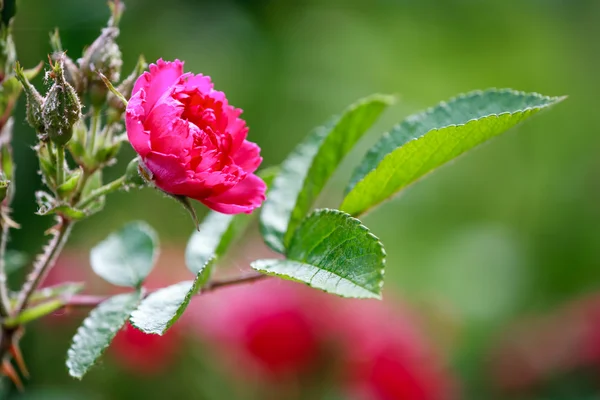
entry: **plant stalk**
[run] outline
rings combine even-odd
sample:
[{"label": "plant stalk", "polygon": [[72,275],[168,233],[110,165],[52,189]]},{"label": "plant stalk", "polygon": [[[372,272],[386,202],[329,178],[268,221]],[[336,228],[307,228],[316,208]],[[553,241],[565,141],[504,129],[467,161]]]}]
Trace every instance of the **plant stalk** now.
[{"label": "plant stalk", "polygon": [[90,192],[88,196],[75,205],[75,208],[82,209],[99,197],[110,193],[115,191],[119,189],[124,186],[125,180],[125,176],[121,176],[121,177],[113,181]]},{"label": "plant stalk", "polygon": [[27,277],[27,279],[18,295],[17,302],[15,308],[15,315],[21,313],[28,305],[30,299],[34,292],[45,279],[49,271],[54,265],[70,234],[73,222],[61,217],[59,224],[55,229],[53,236],[48,245],[44,248],[44,252],[37,258],[32,271]]},{"label": "plant stalk", "polygon": [[9,225],[0,217],[1,230],[0,233],[1,237],[0,238],[0,317],[5,318],[10,315],[10,300],[8,294],[8,290],[6,270],[5,266],[6,248],[8,238],[9,230]]},{"label": "plant stalk", "polygon": [[57,187],[61,185],[64,181],[65,175],[64,165],[65,161],[65,147],[60,145],[58,145],[56,151],[57,149],[56,156],[56,162],[57,160],[56,167],[57,174],[56,181],[56,185]]}]

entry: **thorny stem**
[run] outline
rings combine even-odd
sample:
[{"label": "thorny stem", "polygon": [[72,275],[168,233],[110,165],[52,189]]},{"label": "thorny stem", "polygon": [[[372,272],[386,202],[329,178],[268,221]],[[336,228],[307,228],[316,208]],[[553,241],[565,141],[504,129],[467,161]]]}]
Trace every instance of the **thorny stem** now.
[{"label": "thorny stem", "polygon": [[31,297],[36,289],[44,280],[48,272],[54,265],[58,256],[66,242],[71,231],[73,223],[67,219],[60,217],[59,224],[55,228],[52,239],[44,249],[44,252],[37,258],[32,271],[27,277],[26,281],[18,295],[15,312],[17,314],[23,311],[27,306]]},{"label": "thorny stem", "polygon": [[[229,278],[212,280],[202,287],[198,294],[199,295],[222,288],[234,285],[249,283],[267,278],[270,276],[253,271],[252,272]],[[81,295],[75,295],[70,298],[63,307],[66,308],[74,307],[93,308],[109,298],[111,296]],[[153,293],[155,291],[149,291],[145,297]]]},{"label": "thorny stem", "polygon": [[121,176],[121,177],[113,181],[90,192],[89,196],[79,202],[75,207],[79,209],[82,209],[93,201],[99,197],[104,195],[115,191],[119,189],[124,186],[125,180],[125,176]]},{"label": "thorny stem", "polygon": [[57,174],[56,181],[56,185],[57,187],[61,185],[64,181],[64,177],[65,173],[64,169],[65,157],[65,150],[64,146],[58,145],[56,154],[57,158],[56,168]]},{"label": "thorny stem", "polygon": [[4,318],[8,316],[10,312],[10,301],[8,296],[8,292],[7,279],[5,265],[6,247],[8,238],[9,230],[9,226],[0,215],[0,223],[1,227],[0,236],[1,234],[0,241],[0,317]]}]

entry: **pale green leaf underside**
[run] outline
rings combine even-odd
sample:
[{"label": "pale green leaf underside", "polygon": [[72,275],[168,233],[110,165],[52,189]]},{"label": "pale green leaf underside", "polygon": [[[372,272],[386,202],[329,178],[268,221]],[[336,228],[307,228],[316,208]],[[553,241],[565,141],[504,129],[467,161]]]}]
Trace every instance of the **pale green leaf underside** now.
[{"label": "pale green leaf underside", "polygon": [[112,284],[121,286],[138,287],[148,275],[155,263],[158,252],[158,241],[156,233],[150,226],[142,222],[132,222],[110,236],[92,249],[90,255],[91,266],[95,273]]},{"label": "pale green leaf underside", "polygon": [[330,177],[346,155],[377,119],[381,113],[393,100],[392,96],[374,95],[358,101],[352,105],[340,116],[335,118],[329,123],[316,129],[301,143],[295,149],[282,164],[281,171],[275,179],[267,200],[261,209],[261,232],[266,243],[274,250],[281,253],[288,247],[296,229],[305,216]]},{"label": "pale green leaf underside", "polygon": [[562,100],[560,97],[547,97],[536,94],[528,94],[505,89],[471,93],[460,96],[421,113],[409,117],[386,134],[367,154],[356,170],[347,189],[347,194],[340,208],[352,215],[359,215],[388,198],[436,168],[484,142],[511,128],[535,113]]},{"label": "pale green leaf underside", "polygon": [[141,293],[137,291],[135,292],[114,296],[105,301],[93,310],[78,329],[67,355],[67,366],[71,376],[81,379],[83,376],[102,354],[107,347],[124,324],[131,313],[137,306],[141,297]]},{"label": "pale green leaf underside", "polygon": [[[186,248],[185,257],[187,267],[195,276],[202,272],[199,278],[199,284],[203,284],[207,282],[210,277],[213,266],[218,259],[224,255],[229,247],[246,229],[257,213],[248,214],[228,215],[215,212],[209,212],[197,230],[192,235],[189,240]],[[277,166],[260,170],[257,175],[262,178],[266,185],[270,187],[275,176],[279,169]]]},{"label": "pale green leaf underside", "polygon": [[179,318],[183,313],[189,304],[193,295],[197,293],[201,285],[200,279],[201,275],[200,273],[195,281],[185,281],[157,290],[146,297],[132,314],[130,320],[131,324],[145,333],[163,335]]},{"label": "pale green leaf underside", "polygon": [[313,287],[345,297],[370,298],[380,298],[383,279],[385,253],[379,240],[358,220],[339,210],[317,210],[307,217],[299,227],[291,241],[286,260],[271,259],[267,260],[258,260],[252,263],[252,267],[261,272],[303,282]]}]

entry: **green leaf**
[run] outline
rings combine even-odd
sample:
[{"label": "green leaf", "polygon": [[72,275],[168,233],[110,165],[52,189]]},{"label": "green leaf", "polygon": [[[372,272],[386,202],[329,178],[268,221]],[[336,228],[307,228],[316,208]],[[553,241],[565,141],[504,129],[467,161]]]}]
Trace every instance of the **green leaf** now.
[{"label": "green leaf", "polygon": [[185,281],[157,290],[146,297],[135,311],[131,315],[130,323],[134,326],[145,333],[163,335],[179,318],[188,306],[192,296],[196,294],[201,286],[201,273],[199,273],[194,281]]},{"label": "green leaf", "polygon": [[96,308],[89,315],[78,329],[67,355],[68,359],[66,364],[69,370],[70,376],[81,379],[83,376],[102,354],[118,332],[126,322],[131,313],[138,305],[142,294],[137,290],[136,292],[118,295],[114,296],[103,302]]},{"label": "green leaf", "polygon": [[384,272],[385,252],[381,243],[360,221],[340,211],[324,209],[315,211],[305,219],[296,232],[288,249],[287,260],[271,259],[254,261],[251,265],[254,269],[264,273],[306,283],[310,286],[345,297],[368,298],[380,298]]},{"label": "green leaf", "polygon": [[[91,192],[101,187],[103,182],[102,181],[102,171],[103,170],[99,169],[90,176],[87,181],[82,191],[81,198],[83,199],[88,198]],[[100,211],[104,208],[105,202],[105,196],[100,196],[88,205],[86,206],[84,211],[88,216],[96,213]]]},{"label": "green leaf", "polygon": [[384,109],[393,102],[392,96],[374,95],[358,101],[352,105],[340,116],[334,118],[332,122],[316,129],[294,150],[282,164],[281,171],[275,179],[267,200],[263,205],[260,218],[261,224],[261,232],[266,243],[277,252],[284,253],[296,229],[305,216],[330,177],[347,154],[361,137],[373,124]]},{"label": "green leaf", "polygon": [[139,287],[150,272],[155,263],[158,253],[158,241],[156,233],[150,226],[143,222],[133,222],[126,225],[120,230],[111,235],[92,249],[90,255],[91,266],[95,273],[112,284],[122,286]]},{"label": "green leaf", "polygon": [[[222,257],[230,246],[245,230],[254,217],[255,213],[251,214],[226,215],[216,212],[210,212],[205,218],[197,231],[193,233],[188,242],[185,255],[187,268],[196,275],[202,272],[199,283],[204,284],[210,277],[213,266],[218,258]],[[271,186],[273,180],[278,170],[277,166],[261,170],[257,173],[265,182],[268,187]]]},{"label": "green leaf", "polygon": [[77,187],[82,174],[82,169],[77,169],[69,174],[65,182],[57,188],[57,193],[61,198],[65,198],[72,194]]},{"label": "green leaf", "polygon": [[492,90],[481,92],[474,92],[460,96],[421,113],[409,117],[386,134],[367,154],[356,170],[347,189],[347,194],[340,208],[352,215],[357,216],[380,203],[441,165],[507,130],[541,110],[561,101],[564,97],[546,97],[535,93],[529,94],[506,89],[502,90]]}]

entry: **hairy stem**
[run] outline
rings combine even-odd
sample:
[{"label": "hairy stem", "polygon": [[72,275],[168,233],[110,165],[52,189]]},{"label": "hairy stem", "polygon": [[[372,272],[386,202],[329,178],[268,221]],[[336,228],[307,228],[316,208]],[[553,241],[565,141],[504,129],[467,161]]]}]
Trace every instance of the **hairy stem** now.
[{"label": "hairy stem", "polygon": [[59,255],[69,236],[73,223],[67,219],[61,218],[58,225],[55,229],[51,240],[45,248],[43,253],[37,258],[32,271],[27,277],[26,281],[19,293],[15,309],[17,314],[21,312],[26,308],[33,293],[45,279],[49,271],[54,265],[58,256]]},{"label": "hairy stem", "polygon": [[0,217],[1,230],[0,233],[1,237],[0,238],[0,316],[4,318],[10,315],[10,300],[8,295],[8,291],[7,278],[5,266],[6,248],[8,237],[9,231],[9,227],[7,223]]},{"label": "hairy stem", "polygon": [[57,177],[56,178],[56,185],[57,187],[61,185],[64,181],[65,175],[64,165],[65,163],[65,150],[64,146],[59,145],[57,146],[56,159],[57,163],[56,164]]},{"label": "hairy stem", "polygon": [[125,176],[123,176],[113,181],[90,192],[87,198],[81,200],[75,207],[79,209],[82,209],[93,201],[99,197],[115,191],[123,187],[125,180]]},{"label": "hairy stem", "polygon": [[[221,279],[215,279],[208,282],[198,293],[198,295],[226,287],[239,284],[250,283],[255,281],[264,279],[270,276],[252,271],[241,275],[229,278]],[[89,308],[95,307],[110,297],[111,296],[81,295],[74,295],[64,304],[64,308],[76,307]],[[144,296],[146,297],[157,290],[150,291]]]}]

